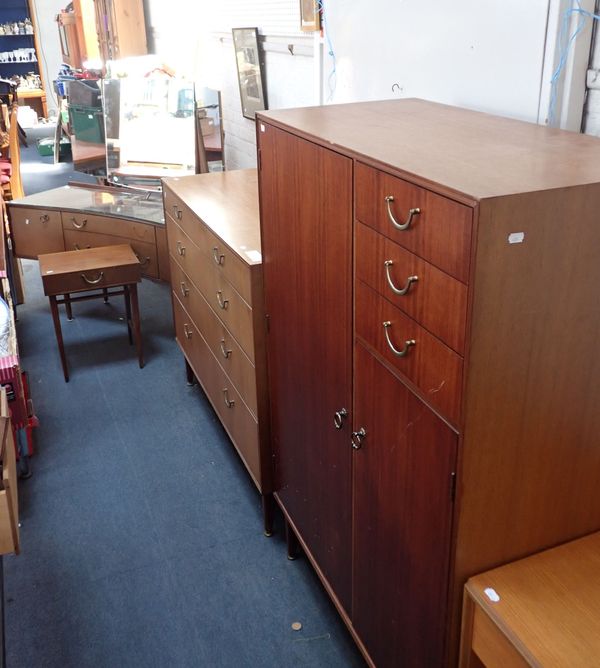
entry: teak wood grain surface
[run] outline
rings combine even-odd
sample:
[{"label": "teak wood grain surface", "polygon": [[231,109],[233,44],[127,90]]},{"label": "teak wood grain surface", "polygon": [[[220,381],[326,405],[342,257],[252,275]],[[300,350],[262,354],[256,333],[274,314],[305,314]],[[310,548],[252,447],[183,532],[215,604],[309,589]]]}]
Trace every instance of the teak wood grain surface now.
[{"label": "teak wood grain surface", "polygon": [[[369,448],[380,447],[392,419],[383,404],[362,420],[356,413],[357,397],[378,394],[390,372],[425,412],[430,408],[458,433],[456,464],[445,490],[453,497],[451,531],[437,555],[438,570],[448,557],[448,603],[436,611],[445,629],[444,664],[456,665],[463,585],[471,576],[600,529],[600,410],[600,314],[598,294],[600,283],[600,143],[599,139],[418,100],[394,100],[258,113],[257,127],[266,306],[273,334],[268,339],[277,459],[287,465],[277,495],[368,662],[381,666],[412,665],[418,647],[391,658],[384,649],[394,639],[356,626],[364,613],[355,596],[349,610],[347,581],[334,580],[327,535],[353,535],[354,547],[364,531],[388,531],[390,550],[399,541],[407,555],[418,536],[416,518],[429,522],[423,504],[411,503],[411,514],[400,513],[401,496],[369,494],[380,513],[361,523],[340,511],[338,498],[357,498],[360,487],[347,484],[348,472]],[[407,310],[387,295],[377,250],[394,242],[417,258],[412,268],[427,263],[465,287],[466,305],[441,279],[423,307]],[[404,340],[417,337],[421,327],[441,347],[461,360],[461,367],[441,364],[434,351],[417,361],[393,355],[380,328],[383,319],[404,322],[409,333],[392,339],[400,349]],[[346,454],[350,434],[329,433],[331,415],[342,406],[347,408],[349,395],[355,404],[347,417],[357,449],[334,474],[329,459],[322,455],[341,434],[339,447]],[[421,198],[392,212],[400,219],[407,205],[422,209],[405,232],[391,227],[385,199],[400,178],[403,191]],[[384,369],[370,375],[347,366],[363,358],[362,344]],[[462,320],[465,342],[456,355],[448,338]],[[438,493],[428,477],[414,470],[424,498]],[[328,160],[349,163],[329,177],[319,170]],[[424,594],[422,620],[435,618]],[[444,299],[450,311],[445,327],[439,325]],[[403,573],[388,568],[391,590]],[[428,390],[452,387],[444,401]],[[417,380],[433,373],[439,374],[437,384]],[[388,603],[370,613],[385,619]],[[412,243],[418,228],[428,243]],[[336,493],[325,494],[313,484],[315,480]],[[309,475],[320,463],[327,473]],[[354,260],[355,275],[348,275],[348,261]],[[294,483],[292,494],[285,485],[286,475]],[[377,475],[387,476],[384,460]],[[413,297],[425,291],[418,282]],[[428,638],[426,621],[419,632]]]},{"label": "teak wood grain surface", "polygon": [[[351,611],[351,499],[350,495],[351,473],[350,429],[347,423],[340,430],[334,428],[334,414],[344,408],[350,412],[351,341],[346,337],[352,321],[351,300],[351,216],[352,162],[332,151],[323,151],[309,142],[299,140],[284,132],[275,130],[262,138],[261,150],[270,152],[268,172],[263,164],[261,187],[261,210],[264,259],[266,312],[271,315],[268,339],[268,359],[277,496],[287,509],[346,611]],[[319,431],[312,429],[313,422],[319,425]]]},{"label": "teak wood grain surface", "polygon": [[[490,631],[507,640],[514,652],[522,658],[523,665],[531,666],[585,668],[598,665],[600,652],[600,534],[597,533],[470,578],[466,586],[467,605],[479,608],[495,628]],[[461,655],[461,666],[477,665],[470,663],[469,651],[472,641],[482,655],[490,651],[477,634],[471,638],[471,629],[465,625]],[[485,592],[491,588],[500,599],[493,602]],[[497,646],[492,637],[490,645]]]},{"label": "teak wood grain surface", "polygon": [[572,187],[600,182],[600,167],[597,138],[419,99],[403,99],[259,112],[259,118],[300,135],[330,149],[362,158],[369,164],[386,165],[398,175],[417,185],[429,187],[435,192],[457,196],[462,201],[469,203],[482,199],[556,188]]},{"label": "teak wood grain surface", "polygon": [[353,552],[353,624],[368,647],[372,649],[371,657],[376,665],[393,665],[402,658],[401,666],[439,666],[443,663],[445,623],[440,611],[446,607],[449,558],[447,547],[451,530],[452,505],[447,485],[456,463],[457,434],[430,411],[391,373],[382,369],[379,362],[359,344],[355,350],[355,420],[362,425],[370,425],[363,447],[355,453],[353,468],[354,493],[353,508],[355,534]]},{"label": "teak wood grain surface", "polygon": [[256,169],[209,173],[203,176],[202,188],[198,188],[196,175],[184,177],[172,177],[164,179],[167,188],[164,194],[166,212],[173,216],[173,205],[180,208],[186,207],[192,215],[192,219],[198,218],[219,237],[220,243],[227,246],[241,257],[245,263],[252,265],[261,262],[260,253],[261,248],[260,227],[256,224],[259,214],[257,192],[258,186]]},{"label": "teak wood grain surface", "polygon": [[118,267],[140,264],[128,243],[107,247],[101,247],[89,249],[83,254],[77,251],[72,251],[46,254],[40,261],[40,274],[45,275],[55,275],[71,273],[75,271],[92,271],[108,266]]}]

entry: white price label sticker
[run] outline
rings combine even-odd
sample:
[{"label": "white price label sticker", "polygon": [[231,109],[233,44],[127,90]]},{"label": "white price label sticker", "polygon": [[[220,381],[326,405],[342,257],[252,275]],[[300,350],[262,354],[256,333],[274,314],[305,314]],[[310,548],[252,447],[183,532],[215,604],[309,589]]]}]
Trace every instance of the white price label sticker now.
[{"label": "white price label sticker", "polygon": [[500,601],[500,597],[497,593],[493,588],[486,588],[484,591],[485,595],[493,602],[498,602]]}]

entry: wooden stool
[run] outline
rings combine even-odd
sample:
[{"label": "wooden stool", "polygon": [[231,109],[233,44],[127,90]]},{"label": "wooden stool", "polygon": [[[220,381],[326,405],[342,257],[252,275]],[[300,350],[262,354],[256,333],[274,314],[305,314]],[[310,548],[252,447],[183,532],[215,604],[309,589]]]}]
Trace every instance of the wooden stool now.
[{"label": "wooden stool", "polygon": [[[38,259],[45,294],[49,299],[65,380],[69,382],[69,376],[58,310],[58,304],[65,304],[68,320],[72,319],[72,302],[94,299],[102,297],[107,302],[109,296],[124,295],[130,344],[132,341],[132,328],[138,355],[140,368],[144,367],[137,290],[137,283],[141,281],[141,266],[137,257],[128,244],[118,245],[40,255]],[[97,292],[72,297],[70,293],[89,292],[93,290]],[[63,299],[57,299],[57,295],[63,295]],[[110,288],[120,288],[111,291]]]}]

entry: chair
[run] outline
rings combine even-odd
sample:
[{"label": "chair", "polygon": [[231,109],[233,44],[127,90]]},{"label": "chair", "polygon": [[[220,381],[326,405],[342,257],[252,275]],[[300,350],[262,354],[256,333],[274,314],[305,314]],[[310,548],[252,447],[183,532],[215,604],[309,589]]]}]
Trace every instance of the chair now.
[{"label": "chair", "polygon": [[24,194],[21,177],[20,162],[20,146],[19,129],[17,116],[18,112],[18,104],[15,96],[11,105],[9,120],[9,134],[8,159],[4,158],[0,163],[0,182],[4,199],[7,201],[24,197]]}]

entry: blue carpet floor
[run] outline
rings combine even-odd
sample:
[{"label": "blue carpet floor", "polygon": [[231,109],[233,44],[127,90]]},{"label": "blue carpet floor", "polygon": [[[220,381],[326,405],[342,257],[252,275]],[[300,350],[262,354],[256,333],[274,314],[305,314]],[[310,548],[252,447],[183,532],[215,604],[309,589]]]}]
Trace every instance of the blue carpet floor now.
[{"label": "blue carpet floor", "polygon": [[[72,381],[63,380],[47,299],[43,296],[37,262],[24,262],[26,303],[19,308],[18,330],[22,363],[27,372],[40,427],[36,430],[32,477],[19,485],[22,555],[4,557],[7,664],[9,668],[66,667],[288,667],[298,666],[351,667],[364,665],[349,635],[305,558],[288,562],[280,519],[273,538],[263,537],[260,498],[200,388],[186,386],[183,359],[173,339],[169,286],[144,279],[139,293],[146,366],[139,370],[134,347],[128,345],[122,300],[115,298],[107,306],[99,300],[74,304],[74,321],[61,320]],[[43,174],[30,164],[24,171],[26,192],[33,193],[28,174]],[[46,187],[58,185],[55,172]],[[294,621],[303,624],[300,631],[291,630]]]}]

